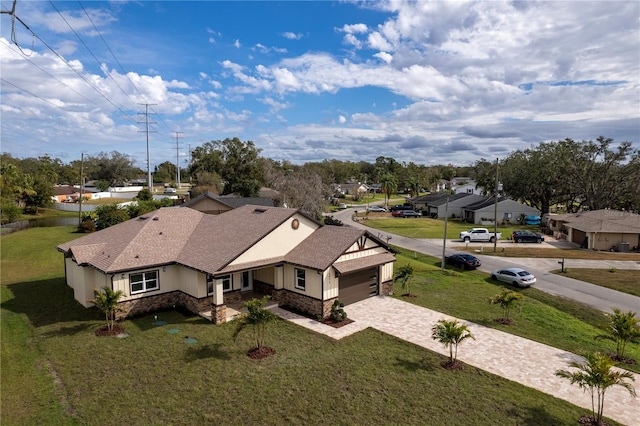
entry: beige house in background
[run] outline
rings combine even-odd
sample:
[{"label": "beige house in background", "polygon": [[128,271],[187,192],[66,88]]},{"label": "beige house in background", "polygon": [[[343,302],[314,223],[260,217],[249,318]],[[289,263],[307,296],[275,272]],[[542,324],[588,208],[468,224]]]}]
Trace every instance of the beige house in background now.
[{"label": "beige house in background", "polygon": [[66,282],[74,291],[74,298],[85,307],[90,307],[94,289],[107,286],[125,293],[121,303],[126,315],[132,316],[178,306],[211,319],[216,323],[227,322],[227,306],[238,304],[252,293],[268,294],[280,305],[321,317],[327,317],[336,298],[346,305],[379,294],[390,294],[392,290],[394,251],[386,243],[364,230],[347,227],[323,226],[299,210],[251,205],[247,205],[219,215],[211,215],[185,207],[167,207],[58,246],[64,257]]},{"label": "beige house in background", "polygon": [[565,239],[588,249],[601,250],[611,250],[613,246],[617,251],[628,251],[640,246],[640,215],[629,212],[606,209],[587,211],[573,214],[553,215],[549,217],[549,226],[557,239]]}]

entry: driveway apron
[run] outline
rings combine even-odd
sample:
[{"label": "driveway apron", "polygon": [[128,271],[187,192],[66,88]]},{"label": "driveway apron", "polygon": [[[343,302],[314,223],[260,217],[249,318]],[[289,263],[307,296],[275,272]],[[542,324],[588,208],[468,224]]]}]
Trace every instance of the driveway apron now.
[{"label": "driveway apron", "polygon": [[[458,320],[469,328],[476,340],[468,339],[459,346],[458,359],[468,364],[572,403],[591,411],[591,397],[576,385],[570,385],[569,381],[555,376],[555,372],[560,369],[570,369],[569,363],[573,361],[582,361],[581,357],[569,352],[494,329],[463,320]],[[349,317],[356,322],[343,328],[347,329],[353,325],[353,332],[361,330],[365,325],[448,357],[448,350],[441,344],[431,338],[431,328],[439,320],[444,318],[450,320],[455,318],[442,313],[414,305],[391,297],[376,296],[345,307]],[[640,399],[632,397],[627,390],[618,385],[607,389],[604,415],[628,426],[640,425]],[[634,374],[636,380],[632,384],[640,396],[640,375]]]}]

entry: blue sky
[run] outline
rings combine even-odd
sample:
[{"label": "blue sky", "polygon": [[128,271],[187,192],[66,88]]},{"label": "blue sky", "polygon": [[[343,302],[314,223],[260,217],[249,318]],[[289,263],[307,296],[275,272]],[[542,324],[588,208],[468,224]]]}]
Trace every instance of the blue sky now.
[{"label": "blue sky", "polygon": [[[187,166],[188,150],[208,141],[234,137],[253,141],[266,157],[297,163],[330,159],[373,162],[380,155],[421,164],[472,164],[479,159],[501,157],[544,141],[565,139],[592,140],[601,135],[640,145],[640,2],[497,2],[396,1],[392,2],[309,1],[303,2],[166,1],[106,2],[91,1],[51,2],[17,0],[16,14],[34,34],[16,21],[13,40],[11,15],[1,14],[0,54],[1,76],[1,151],[20,157],[49,155],[67,162],[104,151],[129,154],[140,168],[146,169],[146,142],[141,104],[151,104],[151,165],[176,160],[176,131],[181,167]],[[13,0],[1,0],[2,11],[11,9]]]}]

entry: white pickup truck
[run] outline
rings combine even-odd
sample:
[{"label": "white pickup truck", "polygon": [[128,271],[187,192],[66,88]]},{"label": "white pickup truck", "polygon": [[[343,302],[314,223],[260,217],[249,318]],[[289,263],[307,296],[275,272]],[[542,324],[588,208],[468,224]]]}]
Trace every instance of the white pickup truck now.
[{"label": "white pickup truck", "polygon": [[499,241],[501,238],[501,233],[495,233],[491,232],[486,228],[472,228],[468,231],[462,232],[460,234],[460,240],[467,242],[495,242],[496,236]]}]

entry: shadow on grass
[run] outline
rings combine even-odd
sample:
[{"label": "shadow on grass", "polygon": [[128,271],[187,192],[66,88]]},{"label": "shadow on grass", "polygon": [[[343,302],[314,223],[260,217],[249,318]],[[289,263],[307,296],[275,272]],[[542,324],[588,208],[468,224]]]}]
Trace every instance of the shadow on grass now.
[{"label": "shadow on grass", "polygon": [[196,315],[178,310],[169,309],[171,310],[163,310],[145,314],[131,318],[127,320],[136,326],[141,331],[148,331],[148,330],[160,327],[170,328],[173,326],[187,323],[191,324],[214,325],[211,321]]},{"label": "shadow on grass", "polygon": [[222,343],[215,343],[210,345],[195,347],[189,347],[184,357],[185,362],[189,363],[195,361],[204,359],[213,358],[220,360],[230,360],[231,356],[226,352],[222,350]]},{"label": "shadow on grass", "polygon": [[26,315],[32,326],[36,328],[52,325],[62,322],[77,321],[92,321],[102,318],[102,314],[96,309],[86,309],[73,298],[73,290],[65,284],[64,277],[52,279],[10,284],[5,287],[14,295],[2,304],[3,308],[14,313]]},{"label": "shadow on grass", "polygon": [[425,358],[422,358],[416,361],[407,359],[404,359],[397,357],[396,358],[395,366],[396,365],[403,368],[410,372],[423,371],[435,371],[435,366]]},{"label": "shadow on grass", "polygon": [[508,411],[508,414],[514,418],[519,418],[518,424],[521,425],[531,426],[548,425],[555,425],[564,424],[563,420],[551,414],[542,406],[538,406],[534,407],[522,407],[519,409],[512,409]]}]

